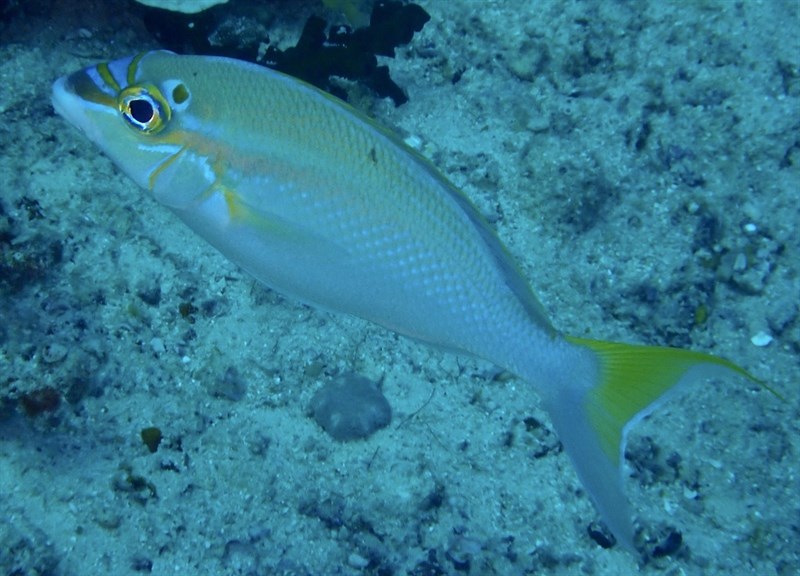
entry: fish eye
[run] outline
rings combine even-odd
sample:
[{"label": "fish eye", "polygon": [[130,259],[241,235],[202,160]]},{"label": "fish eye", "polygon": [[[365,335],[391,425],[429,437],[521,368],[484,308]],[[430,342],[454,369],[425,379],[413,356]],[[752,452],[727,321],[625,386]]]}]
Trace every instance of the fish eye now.
[{"label": "fish eye", "polygon": [[171,112],[168,104],[155,86],[138,86],[128,87],[120,93],[118,100],[118,107],[120,112],[131,127],[144,134],[155,134],[161,131],[169,120]]},{"label": "fish eye", "polygon": [[129,113],[133,120],[143,125],[146,125],[151,122],[156,112],[153,102],[147,98],[142,98],[129,101]]}]

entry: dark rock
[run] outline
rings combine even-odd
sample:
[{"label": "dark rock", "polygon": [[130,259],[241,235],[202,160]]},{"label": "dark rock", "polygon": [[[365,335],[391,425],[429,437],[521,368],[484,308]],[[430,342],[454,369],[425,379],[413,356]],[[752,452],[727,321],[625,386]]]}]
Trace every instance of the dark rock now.
[{"label": "dark rock", "polygon": [[425,512],[437,509],[441,507],[445,500],[446,492],[444,485],[440,483],[437,483],[432,491],[427,495],[423,499],[420,505],[420,509]]},{"label": "dark rock", "polygon": [[[369,25],[354,30],[346,26],[332,26],[326,33],[327,21],[314,15],[308,18],[297,44],[284,50],[270,44],[267,22],[256,21],[253,13],[231,14],[231,6],[211,8],[198,14],[183,14],[157,8],[140,8],[145,26],[164,47],[175,52],[225,56],[266,65],[306,81],[345,100],[347,93],[330,78],[344,78],[358,82],[372,89],[381,97],[390,97],[397,106],[409,100],[404,92],[390,77],[388,66],[378,65],[377,56],[394,57],[396,47],[410,43],[415,33],[421,30],[430,17],[419,5],[391,0],[374,3]],[[264,44],[268,45],[264,54]]]},{"label": "dark rock", "polygon": [[334,493],[322,500],[311,497],[301,502],[298,509],[300,513],[305,516],[318,519],[323,523],[325,527],[331,530],[341,528],[345,523],[345,510],[346,504],[345,499],[342,495]]},{"label": "dark rock", "polygon": [[656,545],[653,551],[653,557],[661,557],[669,555],[672,555],[679,550],[682,544],[682,536],[680,532],[673,529],[669,533],[660,543]]},{"label": "dark rock", "polygon": [[155,453],[157,450],[163,438],[161,430],[156,427],[146,427],[141,430],[140,434],[143,442],[151,453]]},{"label": "dark rock", "polygon": [[601,547],[605,549],[613,547],[616,543],[616,539],[606,526],[598,522],[592,522],[587,529],[590,538],[594,541]]},{"label": "dark rock", "polygon": [[137,296],[146,304],[153,307],[157,307],[160,303],[162,295],[160,285],[156,284],[148,287],[143,287],[137,290]]},{"label": "dark rock", "polygon": [[435,549],[432,548],[427,551],[427,557],[423,560],[417,563],[409,573],[409,576],[443,576],[447,574],[446,570],[441,565],[438,559],[437,554]]},{"label": "dark rock", "polygon": [[60,393],[52,387],[47,386],[42,388],[30,391],[20,396],[19,402],[26,414],[31,417],[35,417],[47,412],[53,412],[59,407],[61,399]]},{"label": "dark rock", "polygon": [[149,558],[142,556],[137,556],[132,559],[131,563],[131,567],[134,572],[152,573],[153,563]]}]

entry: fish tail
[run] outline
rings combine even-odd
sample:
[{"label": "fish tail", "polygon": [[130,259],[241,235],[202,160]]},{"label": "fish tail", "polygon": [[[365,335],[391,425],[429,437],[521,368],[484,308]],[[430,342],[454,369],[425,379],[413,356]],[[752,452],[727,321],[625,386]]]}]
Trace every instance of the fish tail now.
[{"label": "fish tail", "polygon": [[567,341],[578,348],[581,357],[590,358],[592,369],[580,368],[580,361],[572,374],[565,374],[565,381],[546,401],[556,431],[572,461],[583,484],[593,500],[603,520],[620,543],[626,548],[634,551],[634,532],[628,503],[623,491],[621,467],[627,432],[632,425],[651,412],[661,398],[683,381],[727,374],[740,375],[766,386],[745,371],[729,361],[706,354],[679,349],[625,344],[566,337]]}]

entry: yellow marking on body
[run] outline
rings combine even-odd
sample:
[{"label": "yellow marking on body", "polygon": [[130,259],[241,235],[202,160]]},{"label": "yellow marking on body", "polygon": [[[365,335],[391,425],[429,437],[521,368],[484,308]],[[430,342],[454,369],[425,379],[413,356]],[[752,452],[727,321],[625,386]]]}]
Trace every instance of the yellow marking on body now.
[{"label": "yellow marking on body", "polygon": [[184,145],[175,153],[170,156],[154,169],[148,179],[148,184],[150,191],[154,190],[157,178],[182,155],[188,151],[188,145]]},{"label": "yellow marking on body", "polygon": [[223,184],[215,182],[202,196],[207,197],[212,193],[217,192],[221,193],[224,200],[228,215],[229,222],[235,222],[237,225],[254,227],[274,234],[279,232],[285,235],[291,234],[293,229],[276,219],[269,219],[260,213],[253,210],[245,203],[241,201],[241,197],[236,190]]},{"label": "yellow marking on body", "polygon": [[247,216],[251,211],[244,207],[239,200],[238,194],[236,191],[224,186],[221,186],[222,193],[227,207],[229,218],[232,220],[245,220]]}]

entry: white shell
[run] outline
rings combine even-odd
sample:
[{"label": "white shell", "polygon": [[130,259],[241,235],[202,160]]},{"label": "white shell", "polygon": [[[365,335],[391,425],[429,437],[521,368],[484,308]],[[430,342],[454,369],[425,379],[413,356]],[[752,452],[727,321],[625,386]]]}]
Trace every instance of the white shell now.
[{"label": "white shell", "polygon": [[773,339],[771,335],[764,331],[760,331],[752,336],[750,340],[753,345],[760,347],[764,347],[770,344]]}]

